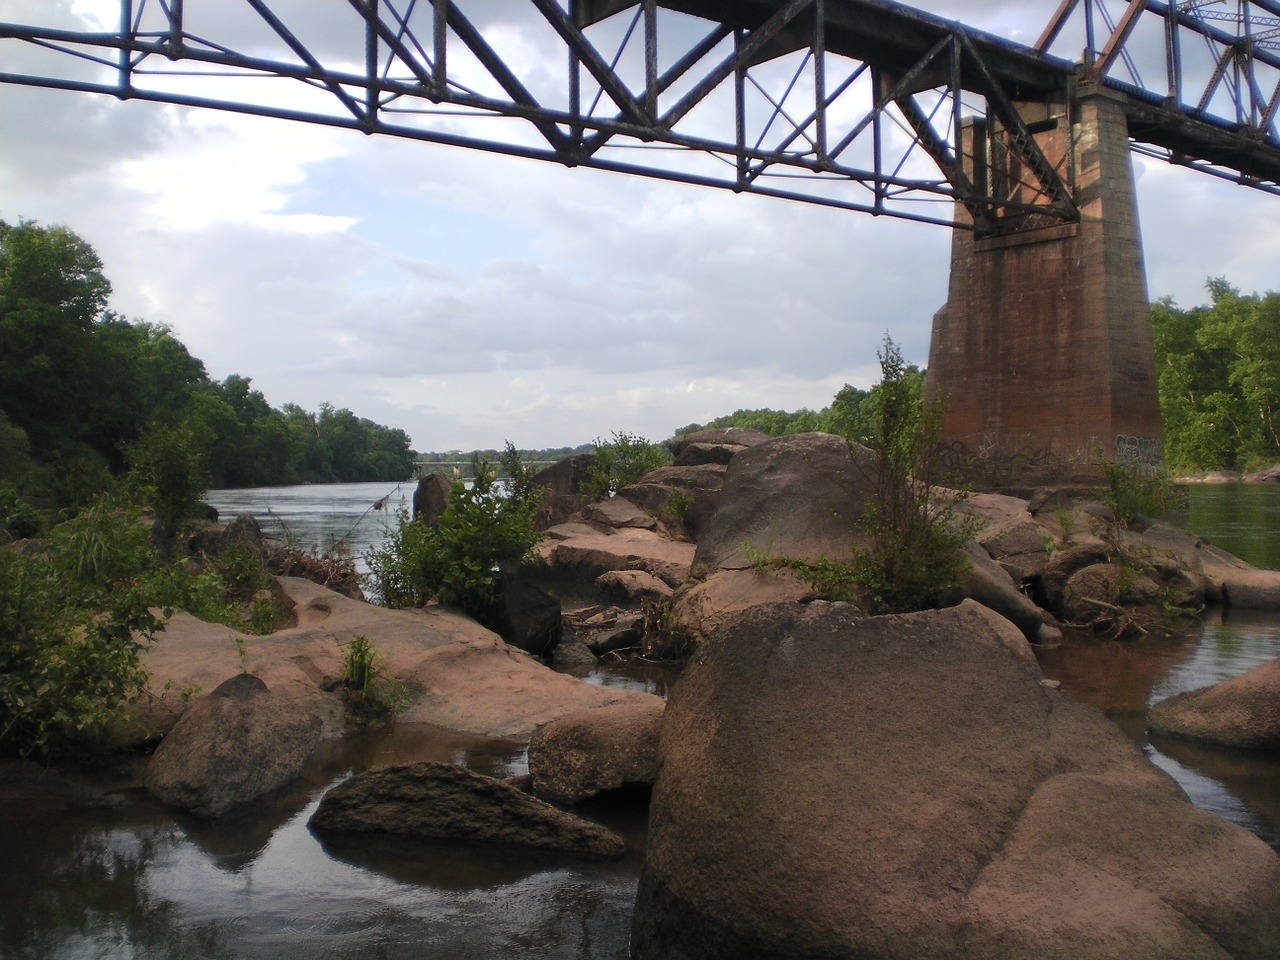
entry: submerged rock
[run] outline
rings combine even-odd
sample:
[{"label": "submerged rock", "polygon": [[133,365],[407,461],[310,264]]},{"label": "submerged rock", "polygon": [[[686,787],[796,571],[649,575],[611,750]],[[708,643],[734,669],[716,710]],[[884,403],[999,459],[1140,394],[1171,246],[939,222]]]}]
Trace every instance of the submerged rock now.
[{"label": "submerged rock", "polygon": [[427,761],[375,770],[352,777],[326,794],[308,824],[318,834],[394,834],[422,840],[481,844],[547,852],[556,852],[596,859],[621,857],[625,852],[625,840],[601,826],[568,813],[526,793],[509,783],[449,764]]},{"label": "submerged rock", "polygon": [[1184,693],[1161,702],[1150,710],[1149,725],[1154,733],[1179,736],[1239,748],[1280,752],[1280,657],[1246,673],[1208,688]]}]

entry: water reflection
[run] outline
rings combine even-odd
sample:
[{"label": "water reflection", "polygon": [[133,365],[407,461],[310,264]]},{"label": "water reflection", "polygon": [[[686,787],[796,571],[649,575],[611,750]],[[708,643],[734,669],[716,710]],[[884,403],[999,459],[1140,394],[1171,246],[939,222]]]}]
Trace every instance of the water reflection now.
[{"label": "water reflection", "polygon": [[1183,692],[1206,687],[1241,674],[1280,655],[1280,617],[1273,612],[1219,610],[1207,615],[1203,623],[1169,637],[1149,637],[1134,641],[1104,641],[1088,635],[1069,635],[1061,644],[1036,650],[1044,675],[1061,682],[1063,689],[1077,699],[1102,709],[1161,768],[1175,779],[1196,805],[1249,829],[1280,851],[1280,757],[1253,751],[1233,751],[1168,737],[1149,738],[1146,715],[1153,704]]},{"label": "water reflection", "polygon": [[624,862],[604,865],[535,861],[394,841],[370,844],[350,855],[323,847],[306,827],[323,791],[313,792],[261,845],[245,823],[182,824],[146,802],[127,808],[72,812],[54,805],[5,801],[0,846],[0,956],[25,960],[126,956],[139,958],[374,957],[625,957],[639,853],[634,851]]}]

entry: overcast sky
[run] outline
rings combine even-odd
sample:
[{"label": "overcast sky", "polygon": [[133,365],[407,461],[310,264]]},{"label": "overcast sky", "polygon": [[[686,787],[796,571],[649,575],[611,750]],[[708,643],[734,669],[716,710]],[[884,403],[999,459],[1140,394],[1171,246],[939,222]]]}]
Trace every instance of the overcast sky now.
[{"label": "overcast sky", "polygon": [[[292,401],[313,410],[325,401],[408,432],[417,450],[577,445],[620,429],[660,441],[679,427],[744,408],[822,408],[845,382],[870,387],[878,372],[876,352],[887,330],[911,362],[926,364],[932,315],[945,301],[950,237],[948,229],[781,201],[285,122],[0,84],[0,218],[66,224],[94,246],[114,287],[113,308],[131,318],[168,324],[217,380],[236,373],[249,377],[275,407]],[[1280,289],[1280,199],[1153,161],[1135,160],[1150,291],[1187,307],[1204,302],[1206,278],[1223,276],[1247,292]],[[1034,42],[1057,0],[943,2],[924,0],[916,5],[1026,43]],[[96,11],[110,23],[117,5],[67,0],[0,0],[0,19],[46,23]],[[524,68],[537,69],[538,49],[529,44]],[[492,0],[494,15],[525,4]]]}]

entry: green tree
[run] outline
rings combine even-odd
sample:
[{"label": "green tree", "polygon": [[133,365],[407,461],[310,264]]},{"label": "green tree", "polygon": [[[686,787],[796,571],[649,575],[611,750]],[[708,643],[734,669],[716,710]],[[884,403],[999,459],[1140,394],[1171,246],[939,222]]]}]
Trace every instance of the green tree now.
[{"label": "green tree", "polygon": [[89,382],[96,363],[93,353],[93,323],[104,312],[111,287],[102,272],[102,263],[89,245],[65,227],[44,227],[25,221],[13,226],[0,220],[0,405],[14,425],[25,431],[36,449],[80,440],[90,406]]},{"label": "green tree", "polygon": [[1207,282],[1212,304],[1188,310],[1179,309],[1170,299],[1161,300],[1152,307],[1152,320],[1159,378],[1159,394],[1166,435],[1166,457],[1171,467],[1181,470],[1235,469],[1267,464],[1280,458],[1280,294],[1243,296],[1222,278]]},{"label": "green tree", "polygon": [[166,535],[171,539],[194,514],[200,499],[208,488],[209,472],[206,455],[210,435],[188,419],[174,422],[158,418],[152,422],[137,441],[128,447],[129,479],[134,491],[141,501],[151,506]]}]

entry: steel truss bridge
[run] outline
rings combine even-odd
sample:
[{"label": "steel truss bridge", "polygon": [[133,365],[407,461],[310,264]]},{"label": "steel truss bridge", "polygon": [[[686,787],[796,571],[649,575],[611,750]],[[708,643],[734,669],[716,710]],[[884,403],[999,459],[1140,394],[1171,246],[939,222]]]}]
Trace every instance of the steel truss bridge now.
[{"label": "steel truss bridge", "polygon": [[[1050,162],[1036,136],[1069,120],[1079,91],[1101,88],[1122,92],[1133,150],[1280,195],[1280,0],[1062,0],[1034,45],[1024,45],[888,0],[420,0],[118,0],[109,24],[0,22],[0,82],[260,115],[784,198],[998,234],[1078,219],[1071,157]],[[1002,159],[998,178],[965,163],[964,151]],[[962,122],[976,131],[968,148],[961,147]],[[971,216],[953,219],[957,201]]]}]

